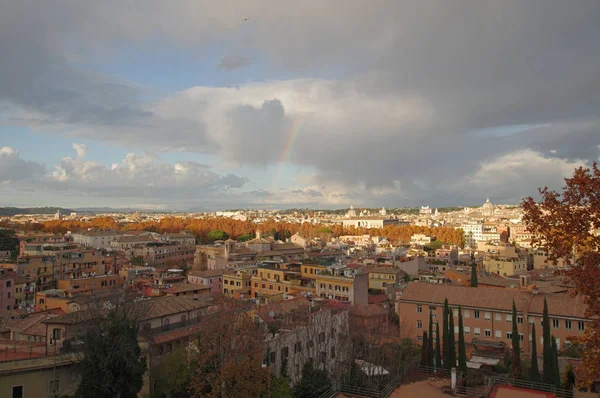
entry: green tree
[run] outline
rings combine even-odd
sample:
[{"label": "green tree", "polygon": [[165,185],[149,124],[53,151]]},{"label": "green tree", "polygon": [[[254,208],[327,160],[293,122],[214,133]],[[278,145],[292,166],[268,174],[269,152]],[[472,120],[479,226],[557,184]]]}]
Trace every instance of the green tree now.
[{"label": "green tree", "polygon": [[19,239],[15,235],[15,230],[8,230],[0,229],[0,251],[11,251],[11,257],[15,258],[17,256],[19,249]]},{"label": "green tree", "polygon": [[429,353],[428,355],[429,342],[428,335],[427,331],[424,331],[423,334],[422,338],[421,357],[421,365],[424,366],[428,366],[428,361]]},{"label": "green tree", "polygon": [[521,378],[522,374],[521,361],[520,353],[521,355],[520,342],[520,338],[518,330],[517,313],[515,301],[513,299],[512,316],[512,344],[513,356],[512,360],[513,370],[513,378]]},{"label": "green tree", "polygon": [[449,320],[448,337],[449,335],[448,342],[449,342],[448,347],[449,368],[455,367],[457,362],[456,351],[455,329],[454,322],[454,316],[451,308],[449,306]]},{"label": "green tree", "polygon": [[327,373],[323,370],[313,367],[312,363],[310,361],[304,365],[302,372],[302,377],[294,389],[294,398],[319,398],[324,393],[331,388],[331,382],[328,377]]},{"label": "green tree", "polygon": [[94,316],[91,321],[87,324],[88,328],[83,338],[82,360],[79,364],[81,380],[76,392],[76,397],[121,398],[136,398],[143,385],[143,376],[146,371],[146,360],[138,343],[138,331],[137,318],[132,310],[133,306],[122,305],[112,309],[106,317]]},{"label": "green tree", "polygon": [[552,384],[554,384],[555,387],[560,388],[562,387],[561,383],[560,372],[558,362],[558,350],[557,346],[556,339],[553,335],[552,337],[552,343],[551,347],[552,353],[552,363],[551,361],[552,370],[554,377]]},{"label": "green tree", "polygon": [[245,242],[249,240],[253,239],[253,235],[249,233],[244,233],[240,235],[239,235],[237,239],[238,242]]},{"label": "green tree", "polygon": [[180,347],[171,354],[165,357],[161,363],[159,370],[160,377],[157,383],[154,395],[158,397],[179,398],[189,398],[190,394],[188,388],[192,375],[188,355],[185,348]]},{"label": "green tree", "polygon": [[464,334],[463,321],[462,310],[460,306],[458,308],[459,327],[458,338],[459,338],[458,345],[458,369],[466,373],[467,369],[466,349],[465,345]]},{"label": "green tree", "polygon": [[471,265],[471,273],[470,286],[473,287],[478,287],[478,280],[476,263],[474,261]]},{"label": "green tree", "polygon": [[428,334],[429,336],[427,352],[427,366],[429,367],[433,367],[434,365],[434,361],[435,355],[433,343],[433,329],[432,312],[430,309],[429,318],[429,329]]},{"label": "green tree", "polygon": [[440,336],[439,323],[440,322],[436,323],[436,338],[435,359],[435,364],[436,368],[442,368],[441,345],[440,347]]},{"label": "green tree", "polygon": [[442,352],[443,360],[443,364],[446,369],[450,369],[449,350],[449,326],[448,319],[450,311],[447,298],[445,299],[443,313],[443,326],[442,324],[443,332],[443,354]]},{"label": "green tree", "polygon": [[208,241],[213,242],[219,240],[227,240],[230,236],[225,232],[221,230],[211,230],[207,235]]},{"label": "green tree", "polygon": [[530,380],[533,382],[540,382],[541,380],[538,363],[537,352],[537,348],[536,331],[535,322],[532,325],[532,352],[531,357]]},{"label": "green tree", "polygon": [[548,308],[546,299],[544,299],[544,306],[542,322],[543,332],[543,382],[547,384],[553,384],[555,377],[553,370],[553,359],[552,344],[550,326],[550,322],[548,312]]},{"label": "green tree", "polygon": [[287,377],[283,377],[274,378],[270,380],[270,398],[294,398],[294,393],[292,388]]}]

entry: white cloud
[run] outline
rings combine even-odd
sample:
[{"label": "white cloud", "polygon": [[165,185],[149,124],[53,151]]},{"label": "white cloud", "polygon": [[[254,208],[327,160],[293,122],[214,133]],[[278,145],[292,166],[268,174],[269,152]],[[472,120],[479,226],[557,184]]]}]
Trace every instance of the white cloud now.
[{"label": "white cloud", "polygon": [[24,180],[31,178],[44,172],[44,166],[35,162],[23,160],[18,152],[13,148],[5,146],[6,147],[0,147],[0,182],[12,182]]},{"label": "white cloud", "polygon": [[78,159],[79,158],[84,158],[87,153],[87,147],[85,144],[73,143],[72,148],[76,151]]}]

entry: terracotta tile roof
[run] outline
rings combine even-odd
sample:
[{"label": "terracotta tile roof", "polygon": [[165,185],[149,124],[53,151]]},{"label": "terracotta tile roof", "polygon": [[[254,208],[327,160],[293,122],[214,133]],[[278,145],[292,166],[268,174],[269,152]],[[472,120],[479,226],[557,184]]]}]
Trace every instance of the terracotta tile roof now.
[{"label": "terracotta tile roof", "polygon": [[351,308],[351,314],[360,317],[366,317],[383,316],[387,315],[388,311],[379,305],[377,304],[369,304],[367,305],[356,305]]},{"label": "terracotta tile roof", "polygon": [[174,284],[170,287],[166,289],[165,290],[166,293],[173,294],[193,291],[199,290],[197,291],[203,290],[210,289],[210,287],[202,284],[195,284],[187,283],[183,282],[185,283],[180,283]]},{"label": "terracotta tile roof", "polygon": [[545,295],[541,294],[534,294],[528,291],[508,289],[495,289],[475,288],[460,286],[413,282],[409,283],[407,287],[399,298],[401,302],[407,301],[443,305],[446,297],[451,305],[460,305],[464,307],[506,311],[511,311],[514,299],[518,311],[522,312],[526,305],[529,313],[542,314],[544,297],[547,299],[550,316],[559,316],[585,318],[586,307],[581,296],[572,297],[566,293]]}]

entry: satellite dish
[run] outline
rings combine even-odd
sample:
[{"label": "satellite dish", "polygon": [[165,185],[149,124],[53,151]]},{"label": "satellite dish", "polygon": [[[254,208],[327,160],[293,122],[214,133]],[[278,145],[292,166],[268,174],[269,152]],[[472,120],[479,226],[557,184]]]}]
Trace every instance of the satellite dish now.
[{"label": "satellite dish", "polygon": [[269,314],[270,317],[273,318],[274,318],[275,314],[274,311],[270,311]]}]

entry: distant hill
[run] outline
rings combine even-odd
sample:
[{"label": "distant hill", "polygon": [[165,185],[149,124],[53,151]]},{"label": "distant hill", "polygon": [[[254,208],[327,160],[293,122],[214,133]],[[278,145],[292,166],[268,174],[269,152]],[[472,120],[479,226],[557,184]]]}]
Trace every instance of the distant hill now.
[{"label": "distant hill", "polygon": [[53,207],[39,207],[27,208],[5,207],[0,207],[0,216],[13,216],[19,214],[55,214],[59,209],[62,214],[69,215],[73,210],[63,208]]}]

